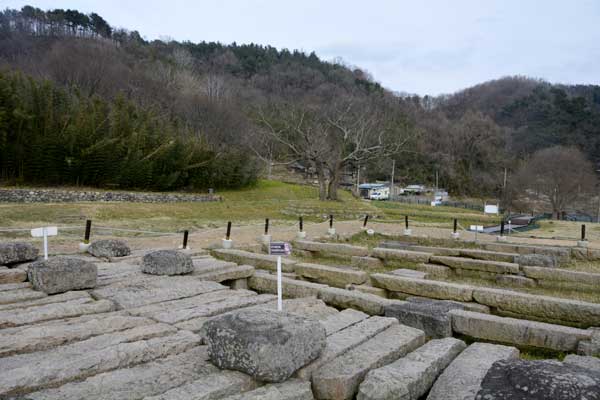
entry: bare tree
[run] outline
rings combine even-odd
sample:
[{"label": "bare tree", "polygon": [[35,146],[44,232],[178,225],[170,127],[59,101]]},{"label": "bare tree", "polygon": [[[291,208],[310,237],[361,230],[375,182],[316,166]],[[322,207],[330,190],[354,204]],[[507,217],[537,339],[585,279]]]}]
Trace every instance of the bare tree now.
[{"label": "bare tree", "polygon": [[596,179],[592,163],[588,161],[581,151],[573,147],[556,146],[538,151],[523,166],[518,172],[517,181],[520,188],[527,191],[528,196],[547,202],[551,206],[553,214],[560,220],[560,215],[595,187]]}]

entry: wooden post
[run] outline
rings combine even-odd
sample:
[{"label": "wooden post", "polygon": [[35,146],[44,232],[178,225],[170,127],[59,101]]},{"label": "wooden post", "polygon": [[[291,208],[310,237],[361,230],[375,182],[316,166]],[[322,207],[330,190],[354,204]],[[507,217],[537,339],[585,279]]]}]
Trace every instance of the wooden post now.
[{"label": "wooden post", "polygon": [[188,238],[188,234],[189,234],[188,230],[184,230],[183,240],[182,249],[186,250],[185,249],[187,248]]},{"label": "wooden post", "polygon": [[303,217],[301,216],[299,216],[299,231],[302,232],[303,230]]},{"label": "wooden post", "polygon": [[405,215],[405,229],[409,229],[408,217],[409,216]]},{"label": "wooden post", "polygon": [[269,227],[269,218],[267,218],[265,219],[265,223],[264,234],[267,235],[268,235]]},{"label": "wooden post", "polygon": [[228,240],[230,239],[231,229],[231,223],[232,225],[231,221],[228,221],[226,235],[226,239]]},{"label": "wooden post", "polygon": [[329,227],[332,228],[333,228],[333,215],[330,215],[329,220]]},{"label": "wooden post", "polygon": [[87,219],[86,224],[84,239],[84,243],[89,243],[91,231],[91,227],[92,221]]},{"label": "wooden post", "polygon": [[500,236],[504,236],[505,223],[504,220],[501,220],[500,227]]},{"label": "wooden post", "polygon": [[584,223],[581,227],[581,241],[585,241],[586,239],[586,226]]},{"label": "wooden post", "polygon": [[365,215],[364,221],[363,223],[363,227],[366,227],[368,220],[369,216],[367,215],[369,214]]},{"label": "wooden post", "polygon": [[457,231],[457,219],[455,218],[453,222],[453,232],[456,233]]}]

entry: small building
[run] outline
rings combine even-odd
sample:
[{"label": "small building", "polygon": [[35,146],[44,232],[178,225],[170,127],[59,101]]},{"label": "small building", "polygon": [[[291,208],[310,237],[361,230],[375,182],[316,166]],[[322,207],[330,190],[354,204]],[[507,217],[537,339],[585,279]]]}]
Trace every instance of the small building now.
[{"label": "small building", "polygon": [[403,194],[410,195],[418,195],[422,194],[426,192],[426,188],[424,185],[416,184],[412,184],[414,185],[409,185],[404,188],[403,190]]},{"label": "small building", "polygon": [[388,183],[367,183],[359,185],[359,191],[360,197],[367,199],[374,200],[389,200],[390,196],[390,187]]}]

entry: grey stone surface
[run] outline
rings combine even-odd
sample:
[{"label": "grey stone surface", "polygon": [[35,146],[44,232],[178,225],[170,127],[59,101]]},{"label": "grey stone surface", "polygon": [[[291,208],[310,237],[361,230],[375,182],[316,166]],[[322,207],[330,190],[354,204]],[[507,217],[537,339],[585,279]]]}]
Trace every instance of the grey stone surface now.
[{"label": "grey stone surface", "polygon": [[208,361],[206,346],[196,346],[182,353],[172,355],[149,362],[130,367],[101,373],[80,381],[68,383],[57,388],[46,389],[26,395],[29,400],[140,400],[146,397],[161,394],[190,382],[219,374],[219,369]]},{"label": "grey stone surface", "polygon": [[437,378],[456,356],[466,348],[465,342],[452,338],[432,340],[406,356],[386,366],[370,371],[360,386],[356,400],[417,400],[427,393]]},{"label": "grey stone surface", "polygon": [[355,310],[351,309],[347,309],[335,314],[334,314],[323,320],[321,322],[324,327],[326,331],[327,336],[342,330],[350,326],[360,322],[368,318],[368,314]]},{"label": "grey stone surface", "polygon": [[520,266],[536,266],[548,268],[554,268],[558,267],[558,261],[556,257],[552,255],[538,254],[521,254],[516,257],[515,260]]},{"label": "grey stone surface", "polygon": [[561,351],[576,351],[580,341],[590,339],[591,333],[585,330],[565,326],[525,320],[459,310],[452,310],[450,313],[453,331],[462,334],[478,339],[486,340],[522,346],[529,346]]},{"label": "grey stone surface", "polygon": [[522,268],[527,277],[542,280],[566,283],[566,282],[573,283],[577,285],[592,285],[595,287],[600,287],[600,273],[595,273],[576,271],[567,270],[556,268],[534,267],[526,266]]},{"label": "grey stone surface", "polygon": [[511,275],[505,274],[503,275],[496,275],[495,280],[498,284],[511,287],[526,287],[531,288],[537,286],[537,282],[533,279],[524,276],[516,275]]},{"label": "grey stone surface", "polygon": [[280,382],[290,377],[294,372],[319,356],[326,345],[326,335],[325,330],[320,323],[292,314],[255,309],[229,313],[209,321],[204,325],[206,342],[209,346],[209,352],[212,362],[221,368],[231,369],[244,372],[261,381],[274,382]]},{"label": "grey stone surface", "polygon": [[514,263],[499,261],[495,261],[458,257],[436,256],[432,256],[429,262],[445,265],[455,269],[461,269],[479,271],[500,274],[508,273],[513,274],[519,274],[519,265]]},{"label": "grey stone surface", "polygon": [[295,376],[304,380],[310,380],[314,372],[337,357],[365,342],[376,335],[392,326],[398,325],[398,321],[392,318],[376,317],[371,317],[332,334],[327,337],[326,346],[321,356],[311,363],[298,371]]},{"label": "grey stone surface", "polygon": [[545,360],[529,361],[531,360],[510,359],[495,362],[481,383],[481,388],[477,394],[476,400],[502,400],[506,399],[517,400],[595,400],[600,399],[600,372],[571,364],[565,364],[557,361]]},{"label": "grey stone surface", "polygon": [[430,253],[414,251],[406,250],[401,250],[385,248],[374,248],[372,251],[372,256],[384,260],[384,262],[391,261],[403,261],[419,263],[425,263],[429,262],[431,255]]},{"label": "grey stone surface", "polygon": [[465,308],[462,304],[450,301],[431,300],[421,299],[421,300],[401,303],[391,304],[384,307],[386,317],[392,317],[398,319],[401,324],[413,327],[424,331],[428,337],[437,338],[452,337],[452,324],[451,319],[448,313],[451,310]]},{"label": "grey stone surface", "polygon": [[594,370],[600,372],[600,358],[591,356],[585,356],[570,354],[565,357],[564,362],[566,364],[579,366],[585,368]]},{"label": "grey stone surface", "polygon": [[[247,251],[235,249],[215,249],[211,252],[218,258],[227,261],[234,262],[241,265],[243,264],[250,265],[255,267],[273,271],[276,271],[277,260],[277,256],[265,254],[255,253]],[[294,268],[296,261],[288,258],[282,257],[281,264],[283,272],[294,272]]]},{"label": "grey stone surface", "polygon": [[29,203],[54,203],[77,202],[129,202],[150,203],[197,202],[220,201],[222,197],[210,194],[191,194],[169,193],[155,193],[108,191],[87,191],[71,190],[49,189],[0,189],[0,202]]},{"label": "grey stone surface", "polygon": [[[307,297],[317,297],[320,290],[328,287],[325,285],[282,277],[282,288],[284,297],[298,298]],[[270,293],[277,294],[277,276],[260,271],[256,271],[253,276],[249,278],[248,283],[250,288],[259,292]]]},{"label": "grey stone surface", "polygon": [[351,266],[364,270],[381,269],[384,265],[381,259],[373,257],[368,257],[352,256],[351,261]]},{"label": "grey stone surface", "polygon": [[176,332],[175,328],[161,324],[138,327],[122,332],[104,335],[43,352],[17,355],[3,358],[0,373],[0,396],[30,392],[45,388],[54,387],[72,381],[88,377],[103,372],[126,367],[185,351],[199,344],[199,337],[187,331]]},{"label": "grey stone surface", "polygon": [[340,288],[344,288],[347,284],[361,284],[366,282],[369,276],[364,271],[360,271],[347,268],[342,268],[319,264],[301,263],[295,264],[295,272],[296,274],[317,282]]},{"label": "grey stone surface", "polygon": [[35,260],[38,255],[38,250],[34,246],[29,243],[25,242],[4,242],[0,244],[0,265],[10,265],[12,264]]},{"label": "grey stone surface", "polygon": [[89,253],[96,257],[122,257],[130,255],[131,251],[129,247],[124,240],[110,239],[105,239],[92,242],[88,249]]},{"label": "grey stone surface", "polygon": [[97,280],[97,266],[84,260],[74,258],[60,257],[54,257],[47,260],[38,261],[29,265],[28,272],[28,279],[32,284],[34,289],[49,294],[63,293],[67,291],[94,288]]},{"label": "grey stone surface", "polygon": [[473,287],[465,285],[435,281],[402,277],[389,274],[381,274],[371,274],[371,279],[374,286],[380,287],[392,292],[395,291],[413,295],[439,299],[445,300],[472,301]]},{"label": "grey stone surface", "polygon": [[224,398],[223,400],[310,400],[314,399],[311,389],[310,382],[291,379],[283,383],[269,384],[248,392]]},{"label": "grey stone surface", "polygon": [[46,304],[66,302],[67,301],[79,299],[86,299],[91,302],[94,299],[85,291],[70,291],[67,292],[50,296],[46,296],[39,298],[30,300],[26,300],[18,302],[0,305],[0,311],[14,309],[27,309],[27,308]]},{"label": "grey stone surface", "polygon": [[371,315],[382,315],[384,311],[384,306],[393,303],[393,300],[385,299],[379,296],[362,292],[355,290],[349,290],[330,287],[325,287],[318,290],[318,298],[324,301],[328,304],[340,308],[353,308],[367,313]]},{"label": "grey stone surface", "polygon": [[325,243],[303,240],[295,240],[292,246],[296,249],[314,252],[318,252],[326,255],[329,254],[349,256],[365,257],[369,255],[369,249],[366,247],[355,246],[342,243]]},{"label": "grey stone surface", "polygon": [[510,253],[490,251],[477,249],[460,249],[459,254],[462,257],[466,257],[483,260],[495,261],[499,261],[512,263],[516,262],[515,259],[518,255],[517,253]]},{"label": "grey stone surface", "polygon": [[425,341],[425,336],[422,331],[402,325],[394,325],[367,341],[324,365],[312,374],[313,391],[317,399],[353,399],[360,384],[368,372],[372,369],[381,367],[394,361],[422,345]]},{"label": "grey stone surface", "polygon": [[27,275],[26,271],[17,268],[9,269],[10,268],[0,266],[0,285],[18,283],[23,282],[27,280]]},{"label": "grey stone surface", "polygon": [[402,268],[394,270],[393,270],[389,272],[390,274],[400,276],[412,278],[417,279],[424,279],[427,277],[427,273],[420,271]]},{"label": "grey stone surface", "polygon": [[182,252],[174,250],[158,250],[144,255],[141,266],[141,271],[147,274],[158,275],[178,275],[187,274],[193,271],[194,267],[191,256]]},{"label": "grey stone surface", "polygon": [[20,288],[14,290],[0,291],[0,305],[3,305],[16,303],[29,300],[39,299],[48,296],[45,293],[33,290],[29,288]]},{"label": "grey stone surface", "polygon": [[516,348],[512,347],[482,343],[474,343],[461,353],[444,371],[435,382],[426,400],[474,400],[480,388],[481,383],[488,371],[496,361],[504,359],[513,359],[519,357],[519,352]]}]

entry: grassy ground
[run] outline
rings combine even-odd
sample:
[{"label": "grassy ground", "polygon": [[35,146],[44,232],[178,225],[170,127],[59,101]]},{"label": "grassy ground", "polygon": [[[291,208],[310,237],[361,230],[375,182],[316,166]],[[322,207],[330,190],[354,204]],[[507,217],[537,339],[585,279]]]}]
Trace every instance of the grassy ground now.
[{"label": "grassy ground", "polygon": [[[539,228],[534,230],[515,234],[515,236],[526,237],[552,238],[561,239],[565,238],[578,240],[581,235],[581,225],[584,223],[568,221],[545,220],[538,221]],[[596,223],[586,223],[586,238],[592,241],[596,241],[600,240],[600,224]]]}]

